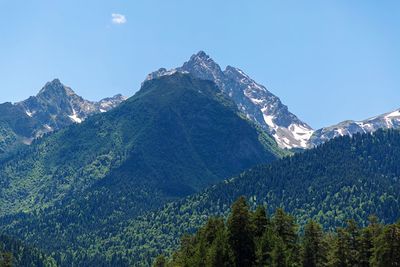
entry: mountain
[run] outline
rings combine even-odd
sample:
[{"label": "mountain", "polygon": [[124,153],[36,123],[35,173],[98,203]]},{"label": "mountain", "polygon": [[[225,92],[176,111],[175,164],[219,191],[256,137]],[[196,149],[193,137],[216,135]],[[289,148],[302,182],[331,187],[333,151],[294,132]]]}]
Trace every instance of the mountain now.
[{"label": "mountain", "polygon": [[[93,241],[102,235],[110,236],[114,227],[145,212],[159,207],[166,203],[199,191],[210,185],[236,174],[252,166],[273,161],[283,153],[277,146],[274,140],[243,116],[232,101],[224,96],[213,82],[194,78],[190,75],[177,73],[147,81],[135,95],[108,112],[91,116],[80,124],[75,124],[33,142],[31,146],[7,154],[0,159],[0,230],[22,240],[51,252],[71,253],[75,258],[61,256],[64,265],[69,266],[73,260],[101,262],[106,258],[113,262],[112,255],[85,256],[82,251],[104,245]],[[86,249],[77,251],[80,246]]]},{"label": "mountain", "polygon": [[146,80],[179,72],[184,73],[189,73],[199,78],[213,81],[218,85],[219,89],[233,100],[241,111],[252,121],[271,134],[281,148],[291,149],[295,148],[297,149],[312,148],[338,136],[351,135],[358,133],[369,133],[381,129],[400,128],[400,110],[394,111],[362,121],[345,121],[335,125],[315,130],[292,113],[288,109],[281,101],[278,97],[273,94],[264,87],[253,80],[241,70],[231,66],[227,66],[224,71],[206,52],[201,51],[196,54],[192,55],[191,58],[180,67],[169,70],[162,68],[148,75]]},{"label": "mountain", "polygon": [[379,130],[373,134],[356,134],[351,138],[347,136],[336,138],[318,147],[266,165],[261,165],[246,171],[237,177],[222,182],[188,198],[168,204],[162,209],[144,215],[119,226],[111,237],[104,237],[96,242],[108,245],[107,254],[117,253],[139,266],[150,265],[154,256],[167,253],[178,246],[180,237],[186,233],[192,233],[205,223],[208,218],[215,216],[226,216],[232,203],[240,196],[246,196],[253,208],[259,204],[266,205],[271,213],[280,206],[297,217],[299,225],[305,225],[308,219],[312,218],[323,225],[326,229],[333,229],[337,226],[343,226],[346,220],[353,218],[364,226],[367,222],[369,216],[375,214],[386,223],[396,222],[400,216],[400,168],[398,162],[400,155],[400,132],[392,130],[386,131]]},{"label": "mountain", "polygon": [[322,128],[314,132],[309,141],[310,146],[316,146],[321,144],[333,138],[341,136],[347,135],[351,136],[357,133],[369,133],[377,131],[379,129],[400,129],[400,109],[394,111],[365,120],[361,121],[354,121],[348,120],[332,126],[328,127]]},{"label": "mountain", "polygon": [[31,97],[26,100],[14,104],[8,103],[0,104],[0,151],[3,152],[11,146],[20,143],[29,144],[36,138],[43,136],[43,134],[61,129],[73,123],[80,123],[89,116],[98,113],[108,111],[117,106],[126,99],[123,95],[118,95],[95,102],[86,100],[79,96],[70,88],[64,85],[57,79],[55,79],[44,86],[37,95]]},{"label": "mountain", "polygon": [[279,98],[273,94],[264,87],[253,80],[241,70],[234,67],[228,66],[223,71],[217,63],[204,52],[201,51],[194,55],[180,67],[171,70],[161,69],[148,75],[146,80],[150,80],[161,76],[170,75],[176,72],[185,73],[189,73],[200,79],[210,80],[216,83],[221,91],[232,99],[238,107],[241,112],[245,114],[247,118],[256,123],[271,134],[281,148],[305,148],[308,146],[307,142],[313,132],[312,128],[292,114]]}]

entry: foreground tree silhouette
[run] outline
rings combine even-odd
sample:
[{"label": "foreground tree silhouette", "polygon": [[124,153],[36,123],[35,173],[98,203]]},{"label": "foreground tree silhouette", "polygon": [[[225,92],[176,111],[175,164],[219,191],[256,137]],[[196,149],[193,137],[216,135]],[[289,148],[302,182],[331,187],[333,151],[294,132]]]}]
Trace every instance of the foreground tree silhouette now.
[{"label": "foreground tree silhouette", "polygon": [[310,220],[305,227],[304,232],[304,236],[302,244],[303,250],[303,266],[312,267],[322,267],[327,266],[328,261],[327,256],[328,249],[324,238],[324,234],[322,228],[319,224],[312,220]]},{"label": "foreground tree silhouette", "polygon": [[228,234],[228,242],[232,250],[233,254],[233,259],[235,266],[239,267],[243,267],[252,266],[255,261],[255,255],[254,242],[251,224],[250,223],[250,217],[249,208],[244,197],[240,197],[232,206],[232,210],[231,214],[228,218],[227,224]]},{"label": "foreground tree silhouette", "polygon": [[373,257],[373,266],[382,267],[394,267],[400,266],[400,223],[396,224],[390,225],[384,229],[382,234],[377,238],[376,243],[375,249]]}]

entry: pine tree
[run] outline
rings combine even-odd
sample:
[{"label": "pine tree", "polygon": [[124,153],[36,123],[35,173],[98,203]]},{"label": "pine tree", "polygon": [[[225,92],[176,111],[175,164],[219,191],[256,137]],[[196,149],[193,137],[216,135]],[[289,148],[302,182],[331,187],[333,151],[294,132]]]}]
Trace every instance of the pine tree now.
[{"label": "pine tree", "polygon": [[342,228],[338,228],[336,231],[337,235],[335,239],[335,243],[333,248],[332,250],[332,254],[330,258],[330,266],[335,267],[346,267],[350,266],[348,263],[348,259],[349,249],[348,242],[349,238],[348,237],[348,233]]},{"label": "pine tree", "polygon": [[372,215],[369,219],[369,225],[361,231],[361,233],[359,243],[359,266],[364,267],[370,267],[371,265],[371,261],[376,240],[382,230],[382,226],[379,223],[377,217],[373,216]]},{"label": "pine tree", "polygon": [[286,246],[282,239],[279,237],[277,237],[274,243],[274,245],[273,249],[271,253],[271,266],[276,267],[285,267],[292,266],[292,265],[289,258],[289,254]]},{"label": "pine tree", "polygon": [[272,264],[271,261],[271,255],[273,250],[275,246],[275,243],[278,237],[276,236],[271,227],[267,227],[257,246],[256,255],[256,266],[269,266]]},{"label": "pine tree", "polygon": [[290,215],[285,213],[283,209],[278,208],[275,213],[272,222],[275,233],[282,241],[286,249],[286,254],[288,254],[289,260],[290,265],[297,266],[300,261],[299,255],[299,251],[297,230],[298,228],[295,222],[295,218]]},{"label": "pine tree", "polygon": [[252,229],[250,222],[250,215],[249,208],[244,197],[240,197],[232,206],[232,210],[231,214],[228,219],[227,223],[228,233],[228,241],[233,253],[233,260],[236,267],[243,267],[252,266],[255,261],[255,250]]},{"label": "pine tree", "polygon": [[359,261],[360,255],[359,250],[360,246],[359,242],[360,238],[360,232],[359,228],[357,224],[354,220],[349,220],[347,225],[346,230],[348,234],[347,237],[349,238],[347,242],[348,246],[348,264],[351,266],[359,266]]},{"label": "pine tree", "polygon": [[400,266],[400,224],[394,224],[386,226],[380,236],[377,238],[372,260],[373,266],[380,267],[396,267]]},{"label": "pine tree", "polygon": [[305,226],[303,242],[302,241],[303,254],[302,261],[304,267],[320,267],[327,266],[327,252],[328,248],[324,241],[324,234],[321,226],[317,223],[311,220],[310,220],[306,226]]},{"label": "pine tree", "polygon": [[258,206],[255,211],[251,216],[251,222],[253,226],[253,228],[254,238],[259,239],[257,238],[261,238],[266,229],[270,222],[269,221],[269,217],[268,219],[265,207],[261,206]]},{"label": "pine tree", "polygon": [[225,267],[232,266],[233,264],[231,260],[231,255],[230,250],[228,244],[227,234],[226,232],[225,225],[221,225],[224,226],[217,230],[215,238],[208,250],[206,260],[206,267]]}]

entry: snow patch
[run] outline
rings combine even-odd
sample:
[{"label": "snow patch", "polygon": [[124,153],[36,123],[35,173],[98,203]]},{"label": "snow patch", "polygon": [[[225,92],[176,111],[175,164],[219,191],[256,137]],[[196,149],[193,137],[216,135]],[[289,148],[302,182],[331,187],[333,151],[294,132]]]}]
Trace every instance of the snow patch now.
[{"label": "snow patch", "polygon": [[395,110],[397,111],[392,112],[385,116],[387,118],[400,117],[400,110]]},{"label": "snow patch", "polygon": [[33,113],[27,110],[26,109],[26,114],[30,117],[34,116],[33,115]]},{"label": "snow patch", "polygon": [[277,127],[274,123],[273,121],[274,117],[275,116],[267,115],[263,113],[263,116],[264,120],[268,126],[269,126],[274,129]]},{"label": "snow patch", "polygon": [[76,112],[77,111],[73,110],[73,114],[68,116],[73,122],[78,123],[82,123],[83,120],[77,116]]}]

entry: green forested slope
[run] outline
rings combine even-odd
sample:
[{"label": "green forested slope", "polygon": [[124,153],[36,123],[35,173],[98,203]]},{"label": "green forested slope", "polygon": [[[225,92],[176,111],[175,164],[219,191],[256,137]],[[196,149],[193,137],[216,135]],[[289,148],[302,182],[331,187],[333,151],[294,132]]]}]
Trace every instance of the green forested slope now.
[{"label": "green forested slope", "polygon": [[[319,147],[273,163],[269,165],[261,165],[243,173],[238,177],[219,184],[186,199],[166,205],[163,209],[148,214],[130,222],[127,226],[120,226],[124,229],[116,232],[117,236],[105,238],[101,241],[107,244],[109,253],[125,253],[130,256],[133,262],[141,260],[150,264],[151,258],[160,253],[165,253],[177,246],[179,238],[184,234],[193,232],[211,216],[222,216],[227,214],[230,206],[235,199],[242,195],[246,196],[253,208],[256,204],[266,204],[271,211],[280,207],[296,216],[299,224],[304,225],[310,217],[322,224],[327,230],[344,224],[347,219],[354,219],[362,225],[365,225],[370,215],[375,214],[386,223],[394,223],[400,216],[400,166],[398,162],[400,158],[400,133],[396,131],[379,131],[372,135],[356,135],[352,138],[348,137],[337,138]],[[121,251],[121,239],[124,247],[131,250]]]},{"label": "green forested slope", "polygon": [[[159,207],[164,203],[195,192],[222,179],[238,173],[254,165],[276,159],[281,152],[271,138],[258,130],[238,113],[234,104],[221,95],[212,82],[194,79],[187,75],[176,74],[144,83],[140,91],[112,111],[90,117],[80,125],[74,125],[37,141],[30,147],[17,150],[3,156],[0,160],[0,219],[1,229],[26,241],[50,251],[61,251],[72,250],[83,258],[99,254],[105,249],[101,243],[93,243],[99,236],[108,237],[122,222],[150,209]],[[87,250],[90,245],[96,247]],[[83,249],[77,253],[77,248]]]}]

